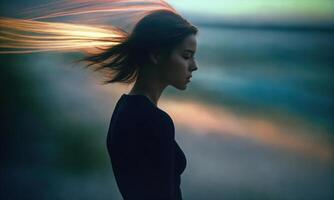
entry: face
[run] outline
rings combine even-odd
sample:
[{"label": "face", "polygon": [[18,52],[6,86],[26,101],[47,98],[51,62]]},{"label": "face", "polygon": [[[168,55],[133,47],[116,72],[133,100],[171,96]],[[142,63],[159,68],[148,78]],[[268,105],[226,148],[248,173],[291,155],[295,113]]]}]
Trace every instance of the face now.
[{"label": "face", "polygon": [[181,90],[185,90],[189,82],[193,71],[197,70],[197,66],[196,64],[194,54],[195,56],[197,46],[196,35],[193,34],[188,36],[179,44],[174,48],[169,56],[162,64],[162,73],[161,75],[168,85],[172,85],[174,87]]}]

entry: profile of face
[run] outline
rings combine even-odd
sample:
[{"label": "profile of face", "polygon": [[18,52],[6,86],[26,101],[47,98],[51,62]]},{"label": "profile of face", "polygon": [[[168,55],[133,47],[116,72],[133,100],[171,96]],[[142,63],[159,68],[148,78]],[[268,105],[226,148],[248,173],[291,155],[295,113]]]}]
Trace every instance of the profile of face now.
[{"label": "profile of face", "polygon": [[185,90],[192,76],[192,72],[198,69],[197,66],[194,55],[195,55],[197,47],[197,40],[195,34],[190,34],[192,35],[187,36],[184,40],[173,48],[169,56],[165,57],[161,63],[160,78],[168,85],[170,85],[180,90]]}]

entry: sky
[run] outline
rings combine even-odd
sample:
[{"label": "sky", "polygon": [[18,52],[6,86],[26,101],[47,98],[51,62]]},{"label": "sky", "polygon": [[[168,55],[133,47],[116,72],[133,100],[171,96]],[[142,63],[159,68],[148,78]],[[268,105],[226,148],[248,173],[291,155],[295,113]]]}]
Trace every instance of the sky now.
[{"label": "sky", "polygon": [[271,20],[284,21],[291,20],[309,22],[307,21],[316,22],[334,22],[334,0],[167,0],[171,5],[175,7],[178,11],[206,16],[222,17],[226,19],[246,19],[250,20],[254,19],[261,20]]}]

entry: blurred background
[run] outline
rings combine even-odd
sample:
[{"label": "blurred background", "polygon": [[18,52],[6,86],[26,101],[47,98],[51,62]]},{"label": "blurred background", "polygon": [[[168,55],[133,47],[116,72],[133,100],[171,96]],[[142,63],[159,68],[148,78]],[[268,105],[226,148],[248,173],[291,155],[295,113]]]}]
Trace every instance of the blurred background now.
[{"label": "blurred background", "polygon": [[[212,0],[208,1],[172,0],[168,2],[199,28],[197,60],[198,68],[185,91],[180,91],[168,86],[159,102],[159,107],[169,113],[173,119],[176,130],[176,140],[187,156],[187,167],[181,178],[182,193],[185,200],[255,199],[312,199],[327,200],[334,198],[333,161],[334,146],[333,101],[334,81],[332,77],[334,70],[334,0],[311,0]],[[0,54],[1,124],[0,154],[1,158],[1,199],[82,199],[117,200],[121,199],[113,174],[106,148],[106,137],[112,112],[120,95],[129,91],[132,87],[119,84],[101,86],[98,75],[72,63],[82,55],[75,53],[35,53],[31,54]],[[9,2],[1,2],[1,16],[15,16],[20,9],[48,2],[44,0],[24,1],[13,0]]]}]

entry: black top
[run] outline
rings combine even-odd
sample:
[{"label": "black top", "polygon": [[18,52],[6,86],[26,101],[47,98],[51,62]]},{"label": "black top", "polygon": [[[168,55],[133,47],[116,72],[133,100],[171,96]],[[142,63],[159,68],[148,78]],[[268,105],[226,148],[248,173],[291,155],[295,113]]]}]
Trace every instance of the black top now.
[{"label": "black top", "polygon": [[116,104],[114,111],[112,115],[107,138],[107,146],[115,178],[120,192],[125,200],[178,200],[182,199],[182,195],[180,187],[180,176],[185,169],[186,165],[186,157],[175,140],[175,130],[173,122],[171,118],[167,113],[160,109],[147,97],[143,95],[133,95],[123,94]]}]

